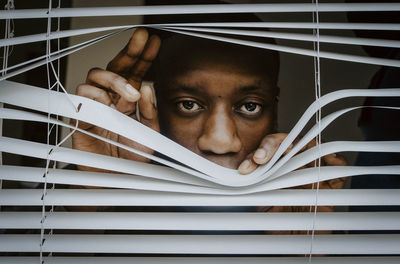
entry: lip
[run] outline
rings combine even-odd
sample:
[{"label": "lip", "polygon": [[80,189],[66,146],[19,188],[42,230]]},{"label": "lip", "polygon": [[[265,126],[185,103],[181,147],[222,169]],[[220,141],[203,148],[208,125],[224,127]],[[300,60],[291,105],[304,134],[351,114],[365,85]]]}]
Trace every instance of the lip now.
[{"label": "lip", "polygon": [[210,153],[206,153],[202,152],[203,153],[196,153],[203,157],[219,165],[227,168],[234,169],[236,170],[240,164],[244,159],[244,156],[242,159],[241,156],[243,156],[237,153],[219,154]]}]

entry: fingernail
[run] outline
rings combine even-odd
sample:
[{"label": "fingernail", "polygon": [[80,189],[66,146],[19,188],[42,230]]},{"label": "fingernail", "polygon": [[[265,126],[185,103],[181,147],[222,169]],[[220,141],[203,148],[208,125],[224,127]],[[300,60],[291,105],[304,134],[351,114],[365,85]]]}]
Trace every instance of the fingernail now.
[{"label": "fingernail", "polygon": [[116,106],[113,104],[111,104],[110,107],[114,109],[116,109]]},{"label": "fingernail", "polygon": [[151,103],[155,108],[156,106],[154,100],[154,96],[153,91],[151,87],[149,87],[150,91],[151,91],[150,98]]},{"label": "fingernail", "polygon": [[242,162],[239,167],[238,170],[243,171],[245,171],[250,167],[251,163],[249,160],[246,160]]},{"label": "fingernail", "polygon": [[155,100],[155,96],[153,92],[153,90],[150,86],[149,88],[150,88],[152,92],[151,91],[151,96],[150,100],[152,105],[153,105],[154,109],[157,109],[156,101]]},{"label": "fingernail", "polygon": [[149,91],[147,91],[150,101],[151,104],[154,105],[154,102],[153,91],[151,87],[147,85],[146,85],[141,89],[145,89]]},{"label": "fingernail", "polygon": [[131,98],[131,99],[136,101],[140,96],[140,94],[133,86],[132,87],[129,83],[125,85],[126,90],[128,94]]},{"label": "fingernail", "polygon": [[264,149],[259,149],[255,152],[254,157],[255,158],[260,159],[264,159],[266,157],[267,153]]}]

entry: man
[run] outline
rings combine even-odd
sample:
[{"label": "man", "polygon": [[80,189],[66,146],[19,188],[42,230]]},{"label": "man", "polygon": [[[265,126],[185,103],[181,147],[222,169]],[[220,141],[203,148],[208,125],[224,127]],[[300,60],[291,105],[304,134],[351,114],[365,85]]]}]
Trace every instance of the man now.
[{"label": "man", "polygon": [[[267,163],[286,136],[284,133],[276,133],[278,94],[277,79],[279,68],[279,58],[277,52],[179,35],[174,35],[161,43],[161,39],[156,35],[149,36],[147,29],[140,28],[135,31],[127,46],[108,64],[107,70],[96,68],[89,71],[86,83],[77,87],[77,94],[93,99],[109,106],[135,119],[140,114],[140,122],[153,129],[160,132],[180,144],[203,157],[223,166],[238,169],[240,173],[247,174],[255,170],[259,165]],[[73,148],[128,159],[148,162],[149,161],[129,152],[77,132],[73,136]],[[81,128],[133,147],[152,153],[152,151],[132,141],[90,124],[80,124]],[[154,61],[156,96],[148,85],[141,86],[142,81]],[[346,165],[342,157],[333,154],[323,157],[323,161],[330,165]],[[92,168],[79,167],[83,170],[97,170]],[[314,146],[313,141],[307,147]]]}]

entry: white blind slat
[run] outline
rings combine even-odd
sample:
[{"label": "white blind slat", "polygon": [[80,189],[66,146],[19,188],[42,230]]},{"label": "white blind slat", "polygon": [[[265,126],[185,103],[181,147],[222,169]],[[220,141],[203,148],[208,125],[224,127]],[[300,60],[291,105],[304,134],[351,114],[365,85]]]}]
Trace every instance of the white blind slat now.
[{"label": "white blind slat", "polygon": [[354,62],[367,64],[387,66],[396,67],[400,67],[400,62],[397,60],[372,57],[361,56],[322,51],[318,52],[314,50],[292,47],[273,44],[264,43],[251,41],[219,36],[201,33],[198,33],[181,30],[163,29],[171,32],[196,37],[220,41],[242,45],[258,48],[260,48],[282,52],[302,55],[314,57],[337,60],[350,62]]},{"label": "white blind slat", "polygon": [[[321,22],[317,24],[308,22],[287,22],[283,21],[281,22],[224,22],[202,23],[168,23],[169,26],[199,27],[231,27],[244,28],[242,27],[251,28],[279,28],[302,29],[314,29],[318,27],[320,29],[337,29],[360,30],[393,30],[395,31],[400,30],[399,24],[391,23],[333,23]],[[158,26],[158,24],[154,24],[151,26]],[[165,26],[168,24],[161,24],[161,26]]]},{"label": "white blind slat", "polygon": [[[324,181],[342,177],[367,175],[371,174],[396,175],[400,176],[400,165],[386,166],[331,166],[319,168],[310,168],[294,171],[260,185],[237,189],[224,188],[221,186],[216,186],[206,187],[184,184],[129,174],[104,173],[57,169],[49,169],[46,178],[48,183],[115,188],[157,191],[165,191],[186,193],[239,195],[286,188],[308,184],[320,181]],[[0,167],[0,179],[7,180],[44,183],[45,179],[43,178],[44,172],[44,168],[9,166],[4,165]],[[314,175],[319,172],[322,174],[319,178]],[[158,177],[156,173],[153,177]]]},{"label": "white blind slat", "polygon": [[[53,256],[49,257],[44,257],[45,263],[48,264],[68,264],[72,263],[77,264],[107,264],[111,263],[118,264],[130,264],[134,263],[147,264],[207,264],[211,263],[220,264],[263,264],[267,263],[282,264],[304,264],[307,260],[308,257],[104,257],[64,257]],[[312,257],[312,264],[397,264],[400,262],[400,257]],[[29,264],[38,262],[36,257],[0,257],[0,262],[12,264]]]},{"label": "white blind slat", "polygon": [[[277,190],[253,194],[232,196],[216,195],[186,194],[160,192],[125,190],[99,189],[57,189],[53,190],[48,190],[44,201],[44,205],[99,206],[103,205],[108,206],[290,206],[335,205],[339,206],[356,205],[364,206],[371,205],[400,205],[400,190],[396,189],[359,189],[355,190],[351,189],[334,189],[330,190],[322,189],[318,191],[318,200],[316,203],[316,190],[303,190],[299,189],[287,190]],[[24,205],[41,206],[43,203],[41,199],[43,193],[42,190],[24,189],[4,189],[0,191],[0,201],[1,205]]]},{"label": "white blind slat", "polygon": [[72,8],[62,8],[52,9],[50,13],[47,9],[30,9],[20,10],[0,11],[0,19],[44,18],[53,17],[70,17],[113,16],[140,15],[155,15],[178,14],[200,14],[239,13],[267,13],[300,12],[338,12],[361,11],[368,12],[391,11],[400,11],[400,4],[396,3],[319,3],[318,7],[314,4],[303,3],[301,4],[229,4],[207,5],[175,5],[153,6],[130,6],[108,7]]},{"label": "white blind slat", "polygon": [[246,30],[228,29],[202,28],[194,27],[179,27],[167,26],[164,28],[171,29],[198,32],[229,34],[241,36],[247,36],[264,37],[269,38],[290,40],[303,41],[314,42],[318,41],[321,43],[344,44],[353,45],[359,45],[372,46],[387,47],[400,48],[400,41],[392,40],[386,40],[367,38],[347,37],[337,36],[319,35],[318,37],[310,34],[290,33],[263,31]]},{"label": "white blind slat", "polygon": [[[74,170],[53,169],[49,169],[46,179],[48,183],[75,185],[130,189],[161,191],[170,191],[192,193],[219,193],[218,190],[193,185],[181,184],[169,181],[155,179],[129,174],[103,173]],[[44,169],[42,168],[10,166],[0,166],[0,179],[30,182],[45,182],[44,176]]]},{"label": "white blind slat", "polygon": [[67,30],[52,32],[50,36],[46,33],[36,34],[32,35],[28,35],[4,39],[0,43],[0,47],[7,46],[30,43],[32,42],[43,41],[68,37],[76,36],[93,33],[115,30],[128,29],[136,27],[135,25],[128,25],[124,26],[102,27],[95,28],[75,29],[71,30]]},{"label": "white blind slat", "polygon": [[6,152],[10,152],[21,155],[25,155],[45,159],[52,148],[54,149],[48,157],[52,160],[64,162],[71,164],[81,165],[108,170],[155,178],[159,178],[163,180],[200,185],[204,184],[203,180],[167,167],[146,163],[117,158],[68,148],[60,147],[56,147],[40,143],[9,138],[0,137],[0,150]]},{"label": "white blind slat", "polygon": [[[8,67],[2,70],[5,74],[1,74],[0,81],[2,81],[30,70],[46,64],[57,60],[61,58],[91,45],[94,44],[121,32],[122,31],[115,31],[117,32],[112,32],[75,45],[65,48],[61,50],[55,51],[49,54],[48,60],[46,59],[47,55],[40,56],[31,60],[22,62],[16,65]],[[15,70],[9,73],[6,73],[8,70],[18,68],[23,66],[28,65],[20,69]]]},{"label": "white blind slat", "polygon": [[[21,36],[4,39],[0,42],[0,47],[31,43],[31,42],[44,41],[48,39],[56,39],[100,32],[125,29],[132,29],[138,27],[146,27],[163,28],[187,30],[191,31],[208,32],[256,36],[261,36],[282,39],[312,41],[316,41],[316,37],[312,35],[264,31],[234,30],[211,29],[214,27],[235,27],[239,28],[243,27],[258,28],[269,28],[316,29],[316,23],[294,22],[290,23],[286,22],[246,22],[242,23],[232,22],[230,23],[182,23],[160,24],[126,25],[106,27],[99,27],[68,30],[64,30],[53,32],[49,35],[45,33]],[[400,30],[400,24],[366,23],[318,23],[318,29],[344,29],[353,30],[357,29],[372,30]],[[332,36],[326,36],[320,35],[319,42],[328,42],[345,44],[364,45],[381,45],[385,47],[398,47],[398,41],[373,39]],[[198,28],[200,26],[203,28]]]},{"label": "white blind slat", "polygon": [[[68,229],[135,230],[262,230],[313,230],[357,230],[400,230],[400,212],[353,212],[317,213],[313,223],[314,213],[199,213],[164,213],[104,212],[52,212],[45,217],[44,229]],[[0,228],[11,229],[40,229],[41,212],[0,212]]]},{"label": "white blind slat", "polygon": [[[101,253],[120,253],[189,254],[287,254],[291,255],[308,254],[310,250],[310,236],[306,235],[52,235],[44,237],[43,252],[79,252],[84,253],[88,252]],[[377,254],[400,254],[400,235],[389,234],[385,235],[314,235],[313,254],[331,254],[335,255],[360,254],[372,255]],[[13,252],[36,252],[40,250],[38,241],[41,236],[35,235],[2,235],[0,239],[0,251]]]}]

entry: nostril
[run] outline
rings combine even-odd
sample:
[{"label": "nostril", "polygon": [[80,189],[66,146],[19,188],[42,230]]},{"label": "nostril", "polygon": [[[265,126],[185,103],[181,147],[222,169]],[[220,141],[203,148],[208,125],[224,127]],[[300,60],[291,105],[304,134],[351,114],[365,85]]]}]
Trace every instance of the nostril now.
[{"label": "nostril", "polygon": [[242,147],[242,145],[240,139],[235,135],[228,136],[226,135],[221,135],[213,134],[209,135],[204,135],[198,139],[198,146],[200,150],[207,152],[211,152],[215,154],[219,154],[236,153],[240,151]]},{"label": "nostril", "polygon": [[219,154],[236,153],[240,151],[242,147],[242,144],[236,132],[237,132],[236,124],[234,120],[230,114],[230,108],[224,105],[220,105],[214,108],[214,111],[211,112],[204,124],[204,127],[201,135],[198,140],[198,148],[202,151],[207,151],[212,152],[215,154]]}]

